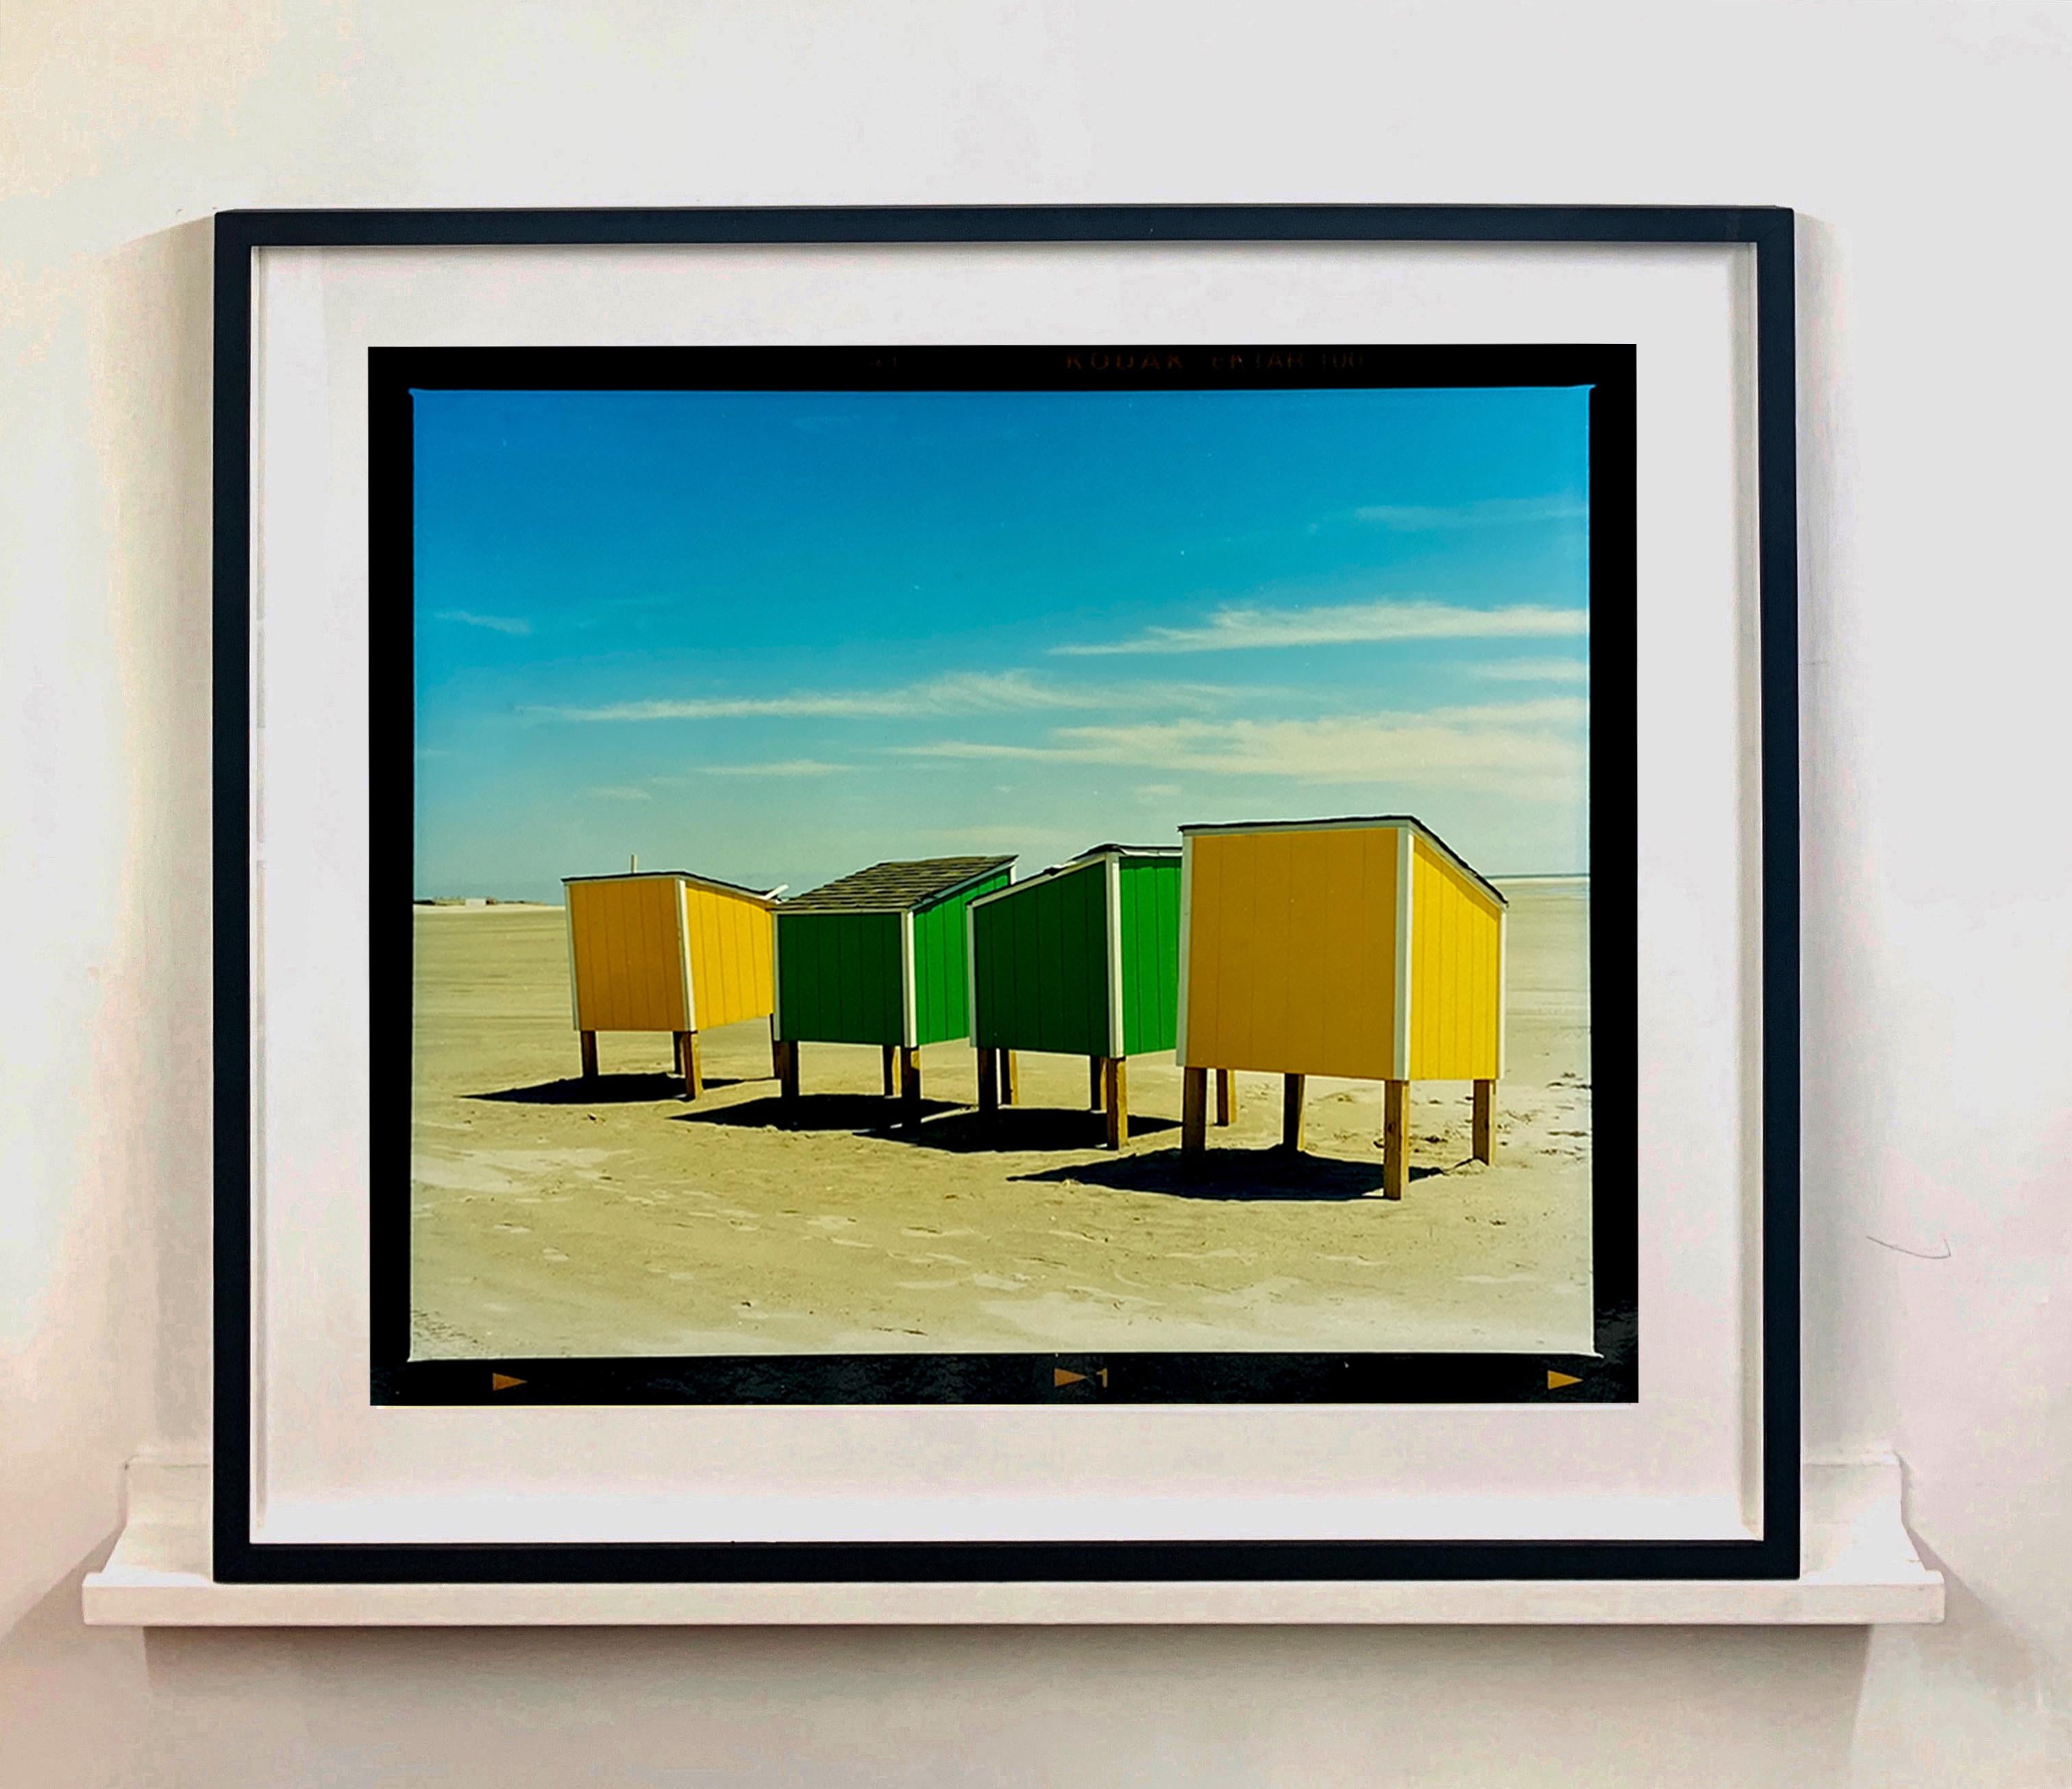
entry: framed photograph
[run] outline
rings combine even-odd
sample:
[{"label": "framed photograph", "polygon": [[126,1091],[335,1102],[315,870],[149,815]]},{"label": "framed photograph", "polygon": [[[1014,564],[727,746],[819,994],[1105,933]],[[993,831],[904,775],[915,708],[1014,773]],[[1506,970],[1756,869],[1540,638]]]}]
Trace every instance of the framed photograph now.
[{"label": "framed photograph", "polygon": [[1796,1577],[1799,1569],[1795,553],[1790,212],[1779,210],[1279,208],[225,214],[217,220],[217,1355],[214,1572],[223,1581],[1153,1582]]}]

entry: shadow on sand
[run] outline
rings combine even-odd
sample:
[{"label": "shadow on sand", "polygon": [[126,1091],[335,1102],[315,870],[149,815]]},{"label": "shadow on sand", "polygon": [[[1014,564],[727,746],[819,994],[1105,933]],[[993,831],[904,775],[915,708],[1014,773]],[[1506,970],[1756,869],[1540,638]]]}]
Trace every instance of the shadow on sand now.
[{"label": "shadow on sand", "polygon": [[[776,1093],[709,1110],[693,1107],[680,1114],[680,1122],[814,1132],[850,1131],[904,1137],[907,1133],[900,1123],[904,1108],[898,1101],[878,1094],[836,1093],[803,1093],[788,1105]],[[952,1102],[924,1098],[919,1103],[923,1121],[932,1114],[958,1109]]]},{"label": "shadow on sand", "polygon": [[[1244,1202],[1342,1202],[1380,1195],[1383,1166],[1379,1158],[1371,1162],[1285,1152],[1277,1148],[1246,1149],[1211,1147],[1199,1157],[1183,1157],[1176,1149],[1125,1154],[1094,1163],[1062,1166],[1013,1177],[1027,1182],[1072,1182],[1192,1199]],[[1442,1169],[1412,1167],[1412,1181],[1441,1173]]]},{"label": "shadow on sand", "polygon": [[[592,1081],[577,1077],[467,1095],[467,1099],[487,1102],[549,1105],[606,1104],[660,1102],[684,1097],[682,1078],[664,1071],[641,1073],[602,1074]],[[737,1079],[708,1075],[703,1083],[708,1092],[742,1084]]]},{"label": "shadow on sand", "polygon": [[[968,1106],[923,1127],[909,1139],[919,1145],[953,1153],[1028,1153],[1101,1149],[1105,1144],[1105,1117],[1100,1112],[1065,1108],[1046,1108],[1016,1105],[984,1115]],[[1178,1129],[1175,1121],[1132,1113],[1129,1125],[1132,1141]]]}]

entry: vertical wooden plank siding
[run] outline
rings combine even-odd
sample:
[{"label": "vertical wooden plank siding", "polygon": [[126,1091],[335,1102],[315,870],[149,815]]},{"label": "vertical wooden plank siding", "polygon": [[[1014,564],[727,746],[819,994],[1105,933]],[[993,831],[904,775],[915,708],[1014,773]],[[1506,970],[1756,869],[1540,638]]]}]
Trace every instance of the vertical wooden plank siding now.
[{"label": "vertical wooden plank siding", "polygon": [[917,1037],[920,1044],[966,1038],[970,1030],[967,985],[966,912],[972,899],[1006,886],[1008,879],[1004,871],[915,913],[914,916]]},{"label": "vertical wooden plank siding", "polygon": [[1176,1043],[1181,865],[1177,859],[1124,859],[1120,863],[1124,1026],[1122,1054],[1128,1055],[1172,1049]]},{"label": "vertical wooden plank siding", "polygon": [[1452,864],[1419,840],[1414,849],[1412,952],[1412,986],[1410,1078],[1416,1080],[1469,1080],[1497,1076],[1501,1016],[1500,907]]},{"label": "vertical wooden plank siding", "polygon": [[1194,835],[1188,940],[1189,1015],[1184,1058],[1190,1065],[1381,1080],[1390,1070],[1394,1014],[1396,855],[1393,829],[1337,828]]},{"label": "vertical wooden plank siding", "polygon": [[692,958],[697,1024],[701,1030],[768,1015],[773,1010],[771,912],[758,903],[693,883],[685,884],[684,897]]},{"label": "vertical wooden plank siding", "polygon": [[979,979],[977,1037],[979,1047],[1092,1055],[1108,1055],[1106,873],[1099,862],[1031,884],[972,909],[972,964]]},{"label": "vertical wooden plank siding", "polygon": [[783,964],[779,1034],[787,1040],[899,1045],[903,1028],[900,917],[895,914],[821,912],[787,915],[780,910],[776,916],[777,946]]},{"label": "vertical wooden plank siding", "polygon": [[574,952],[574,1010],[578,1029],[594,1031],[676,1030],[686,1027],[687,1006],[674,901],[676,885],[672,878],[659,878],[565,884],[569,929]]},{"label": "vertical wooden plank siding", "polygon": [[[1291,944],[1285,969],[1286,1004],[1284,1026],[1291,1059],[1305,1063],[1330,1059],[1326,1044],[1327,1021],[1345,1001],[1346,972],[1363,953],[1373,932],[1371,915],[1362,914],[1334,927],[1334,911],[1342,886],[1364,886],[1364,834],[1323,831],[1284,834],[1289,845],[1289,922]],[[1303,947],[1308,940],[1331,941],[1328,950]]]}]

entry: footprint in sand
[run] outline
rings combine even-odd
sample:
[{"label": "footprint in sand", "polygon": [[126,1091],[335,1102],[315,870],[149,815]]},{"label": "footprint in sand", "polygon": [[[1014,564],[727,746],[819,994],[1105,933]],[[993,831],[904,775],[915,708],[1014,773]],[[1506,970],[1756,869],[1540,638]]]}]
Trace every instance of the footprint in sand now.
[{"label": "footprint in sand", "polygon": [[491,1227],[495,1232],[507,1235],[518,1236],[531,1234],[528,1226],[500,1221]]},{"label": "footprint in sand", "polygon": [[809,1227],[824,1230],[829,1230],[854,1226],[857,1220],[852,1215],[823,1215],[808,1220]]},{"label": "footprint in sand", "polygon": [[541,1252],[541,1259],[549,1263],[565,1263],[571,1258],[567,1253],[553,1248],[544,1248]]},{"label": "footprint in sand", "polygon": [[828,1239],[833,1245],[853,1248],[869,1250],[873,1245],[866,1241],[830,1236]]},{"label": "footprint in sand", "polygon": [[1021,1290],[1028,1284],[1026,1279],[1020,1277],[1007,1277],[980,1272],[971,1276],[972,1285],[984,1289],[1005,1291]]},{"label": "footprint in sand", "polygon": [[953,1289],[963,1283],[960,1279],[950,1279],[898,1281],[896,1285],[899,1289],[915,1291],[930,1291]]}]

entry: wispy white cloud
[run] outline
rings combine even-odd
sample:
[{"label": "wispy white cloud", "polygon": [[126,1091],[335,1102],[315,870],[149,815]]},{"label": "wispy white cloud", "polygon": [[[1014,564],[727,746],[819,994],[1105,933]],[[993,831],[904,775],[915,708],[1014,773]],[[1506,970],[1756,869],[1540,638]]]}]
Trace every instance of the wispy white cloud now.
[{"label": "wispy white cloud", "polygon": [[722,719],[755,717],[823,718],[907,718],[923,716],[1099,709],[1132,703],[1182,709],[1211,709],[1235,693],[1220,685],[1163,681],[1124,686],[1093,687],[1082,684],[1042,681],[1018,670],[997,673],[962,672],[889,689],[796,692],[782,695],[648,698],[592,707],[532,706],[524,711],[545,719],[589,722]]},{"label": "wispy white cloud", "polygon": [[701,767],[701,775],[713,775],[771,777],[817,777],[847,773],[855,767],[806,758],[762,763],[710,764]]},{"label": "wispy white cloud", "polygon": [[1234,605],[1218,609],[1203,625],[1189,627],[1154,627],[1133,637],[1111,642],[1063,644],[1052,648],[1056,654],[1085,656],[1241,650],[1323,644],[1464,639],[1576,637],[1588,633],[1588,612],[1582,608],[1522,603],[1483,610],[1417,598],[1285,609]]},{"label": "wispy white cloud", "polygon": [[1057,729],[1044,743],[1022,745],[953,738],[892,749],[901,755],[958,759],[1011,759],[1120,765],[1145,771],[1264,778],[1315,784],[1452,785],[1501,790],[1515,796],[1557,796],[1579,789],[1585,765],[1587,703],[1579,698],[1556,697],[1516,704],[1474,705],[1410,713],[1294,721],[1176,721]]},{"label": "wispy white cloud", "polygon": [[447,621],[512,635],[529,635],[532,631],[531,622],[520,618],[487,615],[462,610],[434,611],[434,619]]},{"label": "wispy white cloud", "polygon": [[653,799],[652,791],[635,785],[610,785],[593,788],[586,792],[593,796],[607,800],[631,802],[648,801]]},{"label": "wispy white cloud", "polygon": [[1571,684],[1586,684],[1589,680],[1589,667],[1585,660],[1565,658],[1522,658],[1468,665],[1466,668],[1477,677],[1496,681]]},{"label": "wispy white cloud", "polygon": [[1488,499],[1445,505],[1378,504],[1359,507],[1353,513],[1359,521],[1401,531],[1446,530],[1517,525],[1588,519],[1588,502],[1567,495],[1525,498]]}]

